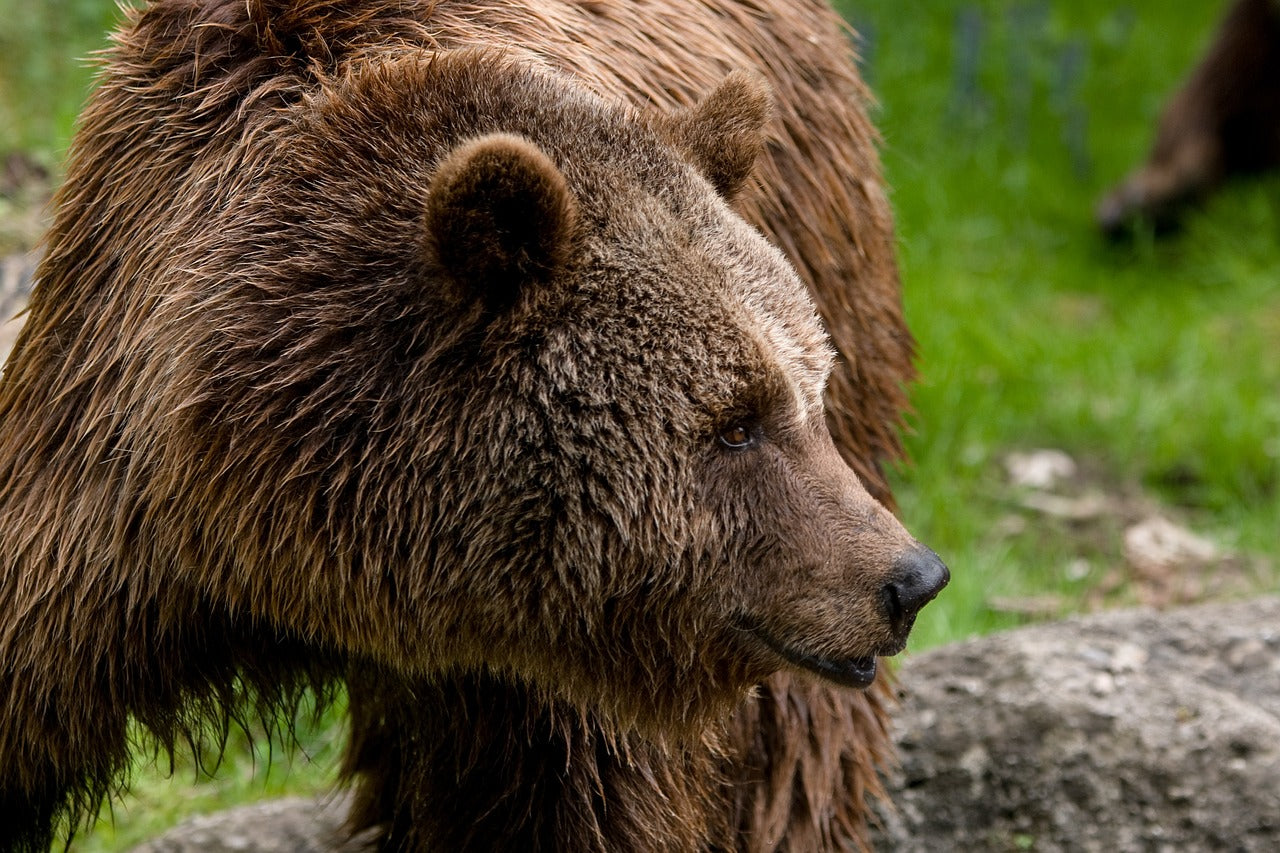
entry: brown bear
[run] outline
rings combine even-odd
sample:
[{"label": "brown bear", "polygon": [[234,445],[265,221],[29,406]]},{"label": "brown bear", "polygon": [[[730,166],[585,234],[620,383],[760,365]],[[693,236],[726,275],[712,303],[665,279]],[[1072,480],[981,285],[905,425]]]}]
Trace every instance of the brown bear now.
[{"label": "brown bear", "polygon": [[73,831],[124,778],[131,718],[170,750],[251,713],[288,715],[304,690],[347,685],[352,709],[353,829],[375,827],[381,849],[813,849],[860,836],[863,798],[885,753],[884,686],[875,657],[900,651],[918,610],[947,582],[947,569],[885,510],[880,460],[893,455],[912,349],[898,303],[889,220],[856,73],[837,17],[820,2],[621,3],[598,0],[160,0],[130,11],[80,123],[27,321],[0,385],[0,848],[44,850],[62,820]]},{"label": "brown bear", "polygon": [[1159,234],[1175,230],[1187,209],[1211,194],[1226,178],[1276,169],[1280,164],[1280,3],[1275,0],[1237,0],[1231,6],[1208,52],[1160,116],[1156,138],[1148,159],[1098,204],[1097,221],[1106,235],[1118,237],[1129,233],[1137,221],[1149,222]]}]

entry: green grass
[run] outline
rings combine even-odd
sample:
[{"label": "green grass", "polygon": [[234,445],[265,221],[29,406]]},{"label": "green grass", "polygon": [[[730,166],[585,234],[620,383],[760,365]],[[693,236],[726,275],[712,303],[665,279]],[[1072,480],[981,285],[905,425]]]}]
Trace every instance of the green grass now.
[{"label": "green grass", "polygon": [[[1091,211],[1097,197],[1145,154],[1159,108],[1204,48],[1223,6],[1218,0],[1178,3],[925,2],[921,0],[862,0],[849,4],[854,21],[868,33],[868,75],[882,104],[877,114],[897,218],[907,313],[921,348],[908,448],[913,462],[895,472],[895,486],[907,525],[952,565],[954,582],[918,621],[915,649],[1019,624],[1027,618],[992,606],[998,598],[1056,595],[1059,613],[1087,606],[1110,575],[1123,570],[1116,526],[1086,531],[1029,514],[1006,484],[1000,460],[1011,450],[1059,447],[1083,462],[1100,486],[1155,501],[1177,520],[1246,555],[1252,591],[1276,590],[1280,503],[1280,180],[1234,185],[1191,218],[1184,233],[1162,242],[1143,234],[1129,246],[1107,246],[1092,228]],[[112,12],[101,0],[79,0],[52,10],[0,0],[0,20],[15,22],[0,37],[0,152],[17,147],[57,156],[89,77],[71,58],[101,44],[98,30]],[[105,827],[77,841],[77,851],[118,850],[184,814],[290,791],[315,791],[327,784],[336,751],[333,721],[303,733],[318,762],[297,760],[265,777],[244,745],[237,745],[215,781],[192,786],[193,767],[181,766],[173,783],[154,770],[139,774],[133,798],[116,807],[117,831]],[[1109,605],[1134,600],[1123,584],[1102,598]]]},{"label": "green grass", "polygon": [[127,850],[187,817],[238,805],[286,796],[316,796],[334,791],[333,781],[345,741],[345,701],[341,701],[318,716],[305,707],[295,726],[295,744],[285,749],[270,739],[260,726],[251,726],[252,736],[233,727],[229,734],[226,751],[220,758],[216,750],[205,748],[199,765],[189,752],[178,752],[171,767],[168,755],[157,755],[140,731],[132,783],[128,795],[114,800],[90,831],[78,833],[71,844],[72,853],[106,853]]},{"label": "green grass", "polygon": [[0,0],[0,91],[0,157],[19,149],[50,165],[55,164],[66,145],[75,117],[91,83],[89,55],[105,46],[104,34],[120,15],[112,0],[58,0],[54,2],[23,2],[19,0]]}]

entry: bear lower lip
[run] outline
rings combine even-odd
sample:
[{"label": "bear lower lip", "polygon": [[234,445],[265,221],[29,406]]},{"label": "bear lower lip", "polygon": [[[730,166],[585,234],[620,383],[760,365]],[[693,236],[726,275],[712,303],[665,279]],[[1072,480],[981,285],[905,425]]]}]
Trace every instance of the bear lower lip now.
[{"label": "bear lower lip", "polygon": [[831,660],[805,655],[791,661],[842,686],[858,688],[866,688],[873,682],[877,672],[877,658],[873,656],[843,660]]},{"label": "bear lower lip", "polygon": [[864,689],[874,681],[877,671],[877,659],[875,655],[840,659],[827,658],[803,651],[779,642],[760,629],[752,627],[744,627],[746,631],[790,664],[813,673],[842,686]]}]

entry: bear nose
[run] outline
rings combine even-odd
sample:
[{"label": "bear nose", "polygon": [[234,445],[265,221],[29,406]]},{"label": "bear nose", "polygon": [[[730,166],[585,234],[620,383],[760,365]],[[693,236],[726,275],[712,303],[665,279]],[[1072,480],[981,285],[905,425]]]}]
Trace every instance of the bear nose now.
[{"label": "bear nose", "polygon": [[885,607],[891,622],[896,625],[912,619],[920,609],[935,597],[948,582],[950,577],[948,568],[934,552],[922,546],[898,558],[895,562],[892,576],[882,591]]}]

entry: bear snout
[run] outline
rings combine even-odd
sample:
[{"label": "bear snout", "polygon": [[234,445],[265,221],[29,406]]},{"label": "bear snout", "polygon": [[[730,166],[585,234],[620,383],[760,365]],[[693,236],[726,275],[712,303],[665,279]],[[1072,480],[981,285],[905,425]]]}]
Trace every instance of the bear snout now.
[{"label": "bear snout", "polygon": [[884,611],[895,631],[905,633],[910,629],[917,613],[945,587],[950,578],[949,570],[936,553],[924,546],[917,546],[901,556],[894,563],[891,575],[882,588],[881,595]]}]

